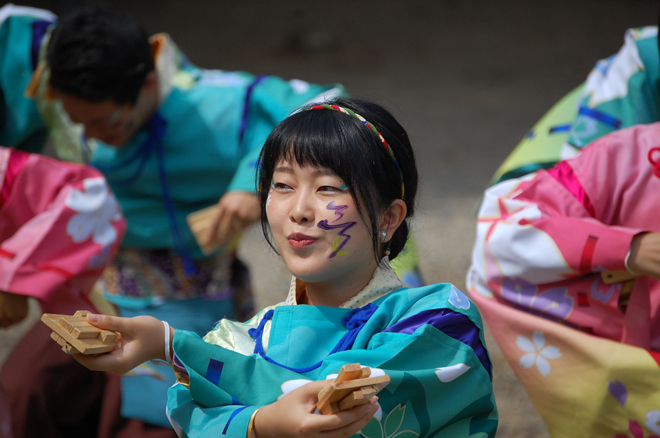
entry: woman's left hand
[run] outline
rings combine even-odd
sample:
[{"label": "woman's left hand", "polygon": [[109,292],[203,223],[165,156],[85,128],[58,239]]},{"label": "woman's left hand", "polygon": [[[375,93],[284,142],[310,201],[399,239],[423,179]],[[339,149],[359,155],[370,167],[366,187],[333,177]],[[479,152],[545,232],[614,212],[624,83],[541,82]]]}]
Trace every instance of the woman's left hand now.
[{"label": "woman's left hand", "polygon": [[335,414],[323,415],[315,414],[318,392],[333,382],[329,380],[309,383],[292,391],[273,403],[259,409],[254,420],[254,430],[257,438],[293,437],[298,438],[317,437],[338,438],[351,436],[367,425],[378,409],[377,397],[372,398],[371,403],[343,411]]}]

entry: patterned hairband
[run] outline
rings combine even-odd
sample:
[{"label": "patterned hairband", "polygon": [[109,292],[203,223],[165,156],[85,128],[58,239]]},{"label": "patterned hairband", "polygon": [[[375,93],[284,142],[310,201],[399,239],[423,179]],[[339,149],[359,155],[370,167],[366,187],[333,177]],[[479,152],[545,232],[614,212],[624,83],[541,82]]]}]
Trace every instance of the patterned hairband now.
[{"label": "patterned hairband", "polygon": [[327,109],[341,112],[358,119],[375,134],[384,146],[396,165],[401,181],[401,199],[404,199],[405,193],[405,189],[403,177],[399,164],[391,148],[386,141],[373,124],[369,122],[359,114],[347,108],[336,105],[328,104],[319,104],[311,107],[307,110],[322,109]]}]

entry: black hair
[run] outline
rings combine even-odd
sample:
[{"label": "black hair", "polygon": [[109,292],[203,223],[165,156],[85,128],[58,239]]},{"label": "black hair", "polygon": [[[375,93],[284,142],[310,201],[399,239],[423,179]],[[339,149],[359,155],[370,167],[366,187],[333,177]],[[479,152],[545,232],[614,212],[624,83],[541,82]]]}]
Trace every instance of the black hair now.
[{"label": "black hair", "polygon": [[111,100],[120,105],[127,104],[134,105],[148,73],[154,70],[151,48],[146,32],[136,21],[126,14],[112,10],[104,6],[96,5],[75,10],[61,18],[51,37],[47,53],[47,60],[50,70],[49,84],[56,90],[92,102]]},{"label": "black hair", "polygon": [[[308,165],[328,168],[338,175],[348,186],[351,195],[365,224],[370,228],[374,253],[377,260],[383,255],[378,238],[378,216],[396,199],[402,199],[401,174],[405,185],[405,195],[403,199],[407,207],[406,219],[414,215],[414,205],[418,182],[418,176],[413,150],[406,132],[390,113],[377,104],[352,98],[340,98],[328,103],[350,109],[360,115],[376,127],[394,152],[401,172],[379,138],[357,118],[340,112],[326,109],[306,110],[309,106],[290,116],[278,124],[267,139],[261,153],[257,181],[260,193],[262,230],[270,246],[275,249],[270,239],[270,231],[266,214],[266,204],[275,166],[282,159],[304,166]],[[390,240],[390,259],[395,258],[404,247],[409,231],[407,221],[403,221]]]}]

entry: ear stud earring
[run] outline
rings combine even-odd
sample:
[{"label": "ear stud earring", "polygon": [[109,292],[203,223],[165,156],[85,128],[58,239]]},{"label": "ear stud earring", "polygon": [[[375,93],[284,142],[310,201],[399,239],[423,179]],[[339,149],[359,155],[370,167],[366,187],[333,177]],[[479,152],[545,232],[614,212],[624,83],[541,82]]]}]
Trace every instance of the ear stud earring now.
[{"label": "ear stud earring", "polygon": [[387,240],[388,235],[387,231],[383,230],[382,229],[379,233],[379,240],[381,243],[385,243]]}]

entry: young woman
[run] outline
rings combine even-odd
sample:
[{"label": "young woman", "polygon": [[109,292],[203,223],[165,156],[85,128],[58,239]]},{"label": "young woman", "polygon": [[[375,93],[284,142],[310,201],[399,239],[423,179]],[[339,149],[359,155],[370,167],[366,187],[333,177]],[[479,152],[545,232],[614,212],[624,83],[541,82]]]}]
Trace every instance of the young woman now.
[{"label": "young woman", "polygon": [[[449,283],[406,289],[388,265],[404,246],[408,233],[407,219],[413,215],[418,176],[412,149],[406,132],[386,110],[375,104],[353,99],[340,99],[332,103],[306,107],[281,122],[270,135],[261,154],[259,178],[264,234],[294,275],[286,302],[262,310],[246,324],[222,319],[203,339],[146,316],[127,319],[90,315],[90,323],[123,333],[120,348],[104,356],[76,358],[88,368],[124,373],[143,361],[157,358],[172,362],[180,382],[169,391],[168,413],[178,433],[190,436],[280,437],[285,436],[348,436],[359,433],[367,437],[464,436],[493,436],[497,425],[497,414],[492,391],[490,362],[485,346],[479,312],[466,296]],[[351,362],[371,367],[372,376],[388,374],[392,382],[368,405],[329,415],[314,414],[318,393],[342,366]]]}]

